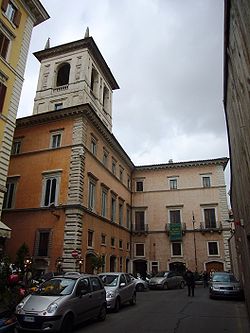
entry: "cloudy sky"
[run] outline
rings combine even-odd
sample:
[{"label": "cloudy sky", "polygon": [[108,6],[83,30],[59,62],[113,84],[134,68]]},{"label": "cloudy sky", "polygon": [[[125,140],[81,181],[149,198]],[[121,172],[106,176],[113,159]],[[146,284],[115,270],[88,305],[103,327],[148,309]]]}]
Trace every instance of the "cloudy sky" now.
[{"label": "cloudy sky", "polygon": [[171,159],[175,162],[182,161],[214,158],[228,156],[228,150],[224,115],[222,90],[223,84],[223,0],[73,0],[71,9],[68,1],[54,0],[40,0],[52,18],[34,28],[31,43],[18,117],[31,115],[39,71],[39,63],[31,53],[44,48],[47,38],[51,38],[51,47],[83,38],[87,27],[121,88],[113,92],[113,133],[136,165],[160,163],[164,163]]}]

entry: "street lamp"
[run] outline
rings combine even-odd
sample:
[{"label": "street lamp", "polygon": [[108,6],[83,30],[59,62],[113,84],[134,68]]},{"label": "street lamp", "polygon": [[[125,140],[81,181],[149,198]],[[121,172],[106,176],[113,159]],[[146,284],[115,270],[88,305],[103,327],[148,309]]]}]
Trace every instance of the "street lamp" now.
[{"label": "street lamp", "polygon": [[82,272],[82,268],[84,259],[81,257],[78,259],[79,271],[81,274]]},{"label": "street lamp", "polygon": [[195,270],[197,273],[197,257],[196,242],[196,238],[195,225],[195,221],[194,212],[192,212],[192,217],[193,229],[193,233],[194,247],[195,263]]}]

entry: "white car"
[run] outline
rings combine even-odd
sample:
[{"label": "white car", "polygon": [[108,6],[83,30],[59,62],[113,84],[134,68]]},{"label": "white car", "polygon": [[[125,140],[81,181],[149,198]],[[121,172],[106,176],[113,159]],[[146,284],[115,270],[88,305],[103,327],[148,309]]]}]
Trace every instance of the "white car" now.
[{"label": "white car", "polygon": [[136,304],[136,290],[135,285],[131,278],[130,274],[126,273],[116,272],[107,272],[109,273],[104,273],[98,274],[104,284],[105,289],[106,291],[106,295],[107,309],[113,310],[114,312],[118,312],[122,304],[129,302],[132,306]]},{"label": "white car", "polygon": [[148,283],[145,279],[144,281],[141,277],[134,277],[130,272],[129,276],[130,274],[132,281],[134,281],[136,289],[136,291],[138,291],[139,292],[148,290]]}]

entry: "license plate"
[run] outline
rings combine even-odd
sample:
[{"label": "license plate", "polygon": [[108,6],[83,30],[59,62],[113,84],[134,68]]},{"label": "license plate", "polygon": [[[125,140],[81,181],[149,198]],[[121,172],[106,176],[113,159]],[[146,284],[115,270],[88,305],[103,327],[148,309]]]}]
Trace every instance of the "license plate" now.
[{"label": "license plate", "polygon": [[32,316],[24,316],[24,321],[27,322],[34,322],[35,320],[36,319]]}]

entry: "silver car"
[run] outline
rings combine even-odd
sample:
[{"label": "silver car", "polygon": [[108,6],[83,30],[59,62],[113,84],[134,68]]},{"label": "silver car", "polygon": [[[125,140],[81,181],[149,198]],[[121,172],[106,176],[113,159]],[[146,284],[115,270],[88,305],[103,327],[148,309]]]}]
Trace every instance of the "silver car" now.
[{"label": "silver car", "polygon": [[106,294],[103,283],[98,276],[85,274],[79,275],[58,276],[46,281],[40,285],[36,291],[26,297],[16,306],[17,327],[17,331],[53,332],[57,331],[64,332],[70,332],[74,325],[94,317],[104,321],[106,317]]},{"label": "silver car", "polygon": [[135,284],[136,288],[136,292],[137,291],[139,292],[148,290],[148,282],[140,277],[134,277],[130,272],[129,276],[130,275],[132,280]]},{"label": "silver car", "polygon": [[103,273],[99,274],[99,275],[103,282],[105,287],[106,293],[107,308],[114,311],[114,312],[118,312],[122,304],[129,302],[132,305],[136,304],[136,292],[135,285],[131,278],[131,277],[128,273],[114,272],[109,272],[107,273]]},{"label": "silver car", "polygon": [[221,297],[222,298],[226,297],[231,298],[239,298],[239,299],[243,298],[243,291],[239,282],[232,273],[224,272],[215,272],[213,274],[209,284],[209,292],[210,298],[217,298]]},{"label": "silver car", "polygon": [[149,280],[149,288],[152,289],[167,289],[180,288],[184,288],[185,284],[185,281],[182,275],[177,272],[171,271],[161,271],[163,272],[159,272],[153,277]]}]

